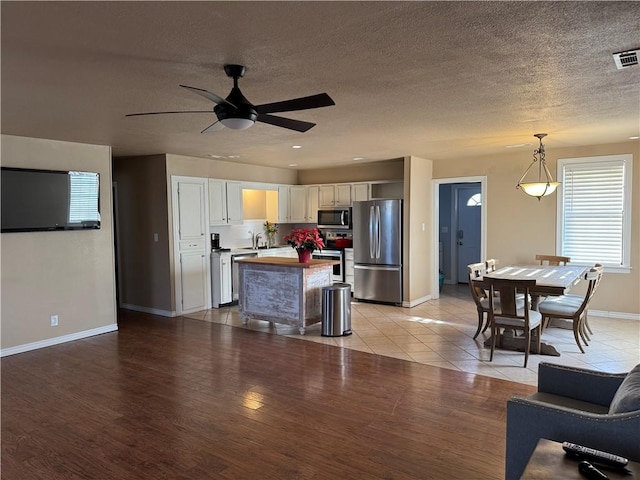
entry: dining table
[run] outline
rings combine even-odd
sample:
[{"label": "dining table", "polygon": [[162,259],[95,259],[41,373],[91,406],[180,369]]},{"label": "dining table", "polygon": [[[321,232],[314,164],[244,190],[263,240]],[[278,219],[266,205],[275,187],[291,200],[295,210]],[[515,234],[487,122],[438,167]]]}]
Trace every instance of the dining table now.
[{"label": "dining table", "polygon": [[[552,266],[548,265],[508,265],[487,273],[483,276],[472,280],[474,285],[485,290],[489,289],[488,285],[482,281],[486,277],[517,280],[536,280],[535,286],[529,288],[531,299],[531,308],[537,311],[541,297],[564,295],[582,279],[589,266],[569,265]],[[513,329],[502,332],[499,344],[500,348],[514,350],[524,350],[524,337],[517,337]],[[532,353],[537,353],[556,356],[561,356],[554,346],[541,341],[541,351],[537,352],[536,343],[532,337],[531,345]],[[485,341],[485,346],[491,346],[491,337]]]},{"label": "dining table", "polygon": [[[586,272],[590,266],[568,265],[555,266],[543,265],[509,265],[495,270],[484,275],[486,277],[517,280],[536,280],[536,285],[530,288],[531,300],[532,309],[537,310],[538,304],[540,297],[565,295],[572,287],[580,282]],[[487,286],[483,284],[483,277],[474,280],[474,284],[480,287],[488,290]]]}]

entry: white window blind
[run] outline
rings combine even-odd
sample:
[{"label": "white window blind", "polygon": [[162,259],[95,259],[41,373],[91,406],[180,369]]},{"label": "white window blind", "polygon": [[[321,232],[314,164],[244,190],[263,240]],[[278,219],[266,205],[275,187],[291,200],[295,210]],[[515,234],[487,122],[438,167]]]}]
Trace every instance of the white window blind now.
[{"label": "white window blind", "polygon": [[69,174],[70,190],[69,213],[69,223],[80,223],[90,221],[100,221],[98,210],[99,178],[96,173],[70,171]]},{"label": "white window blind", "polygon": [[558,160],[558,165],[562,186],[558,219],[559,219],[560,255],[571,257],[571,262],[591,265],[598,263],[612,267],[623,267],[629,265],[630,214],[630,164],[629,155],[617,155],[613,156]]}]

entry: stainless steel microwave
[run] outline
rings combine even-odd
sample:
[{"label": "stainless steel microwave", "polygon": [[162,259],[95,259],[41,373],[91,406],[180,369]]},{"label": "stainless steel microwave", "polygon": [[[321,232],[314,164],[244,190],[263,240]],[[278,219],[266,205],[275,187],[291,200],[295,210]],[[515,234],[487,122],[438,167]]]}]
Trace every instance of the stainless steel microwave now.
[{"label": "stainless steel microwave", "polygon": [[352,227],[352,211],[351,207],[337,207],[339,208],[322,209],[318,210],[318,228],[331,229],[339,229],[350,230]]}]

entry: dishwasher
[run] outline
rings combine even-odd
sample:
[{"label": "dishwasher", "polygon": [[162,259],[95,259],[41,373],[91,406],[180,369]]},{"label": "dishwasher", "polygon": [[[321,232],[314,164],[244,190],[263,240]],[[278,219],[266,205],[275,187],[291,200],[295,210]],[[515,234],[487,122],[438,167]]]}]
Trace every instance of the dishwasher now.
[{"label": "dishwasher", "polygon": [[234,302],[239,300],[239,270],[238,265],[236,262],[237,259],[253,257],[257,257],[259,255],[255,252],[245,252],[241,253],[232,253],[231,256],[232,282],[232,298]]}]

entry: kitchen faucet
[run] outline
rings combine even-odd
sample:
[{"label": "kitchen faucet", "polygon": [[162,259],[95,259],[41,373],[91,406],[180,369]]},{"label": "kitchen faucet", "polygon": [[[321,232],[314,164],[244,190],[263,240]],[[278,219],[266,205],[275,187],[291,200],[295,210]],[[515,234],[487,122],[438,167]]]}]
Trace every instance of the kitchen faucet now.
[{"label": "kitchen faucet", "polygon": [[254,238],[253,243],[253,248],[259,248],[259,241],[261,237],[261,234],[259,233],[257,233]]}]

